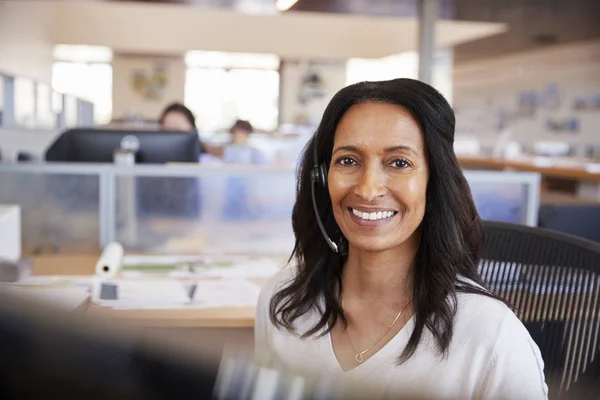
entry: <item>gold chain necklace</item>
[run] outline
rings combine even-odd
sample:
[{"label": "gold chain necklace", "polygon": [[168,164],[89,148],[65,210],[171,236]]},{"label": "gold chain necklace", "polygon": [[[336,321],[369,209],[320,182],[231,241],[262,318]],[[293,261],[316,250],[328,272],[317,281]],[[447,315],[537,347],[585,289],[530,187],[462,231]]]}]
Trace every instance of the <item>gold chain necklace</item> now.
[{"label": "gold chain necklace", "polygon": [[350,334],[350,328],[349,324],[346,329],[347,329],[347,333],[350,344],[353,349],[356,353],[355,359],[357,363],[361,363],[365,361],[363,355],[369,351],[374,347],[387,335],[411,302],[410,300],[401,311],[397,315],[392,323],[381,336],[376,342],[366,349],[362,351],[357,350],[352,341]]}]

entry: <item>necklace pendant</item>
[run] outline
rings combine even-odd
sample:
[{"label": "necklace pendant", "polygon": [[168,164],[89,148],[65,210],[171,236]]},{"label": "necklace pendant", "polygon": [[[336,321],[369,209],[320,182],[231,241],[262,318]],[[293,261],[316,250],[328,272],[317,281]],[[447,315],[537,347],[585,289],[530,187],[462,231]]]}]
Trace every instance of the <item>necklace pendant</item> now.
[{"label": "necklace pendant", "polygon": [[361,363],[365,360],[364,359],[362,353],[357,353],[355,357],[356,362]]}]

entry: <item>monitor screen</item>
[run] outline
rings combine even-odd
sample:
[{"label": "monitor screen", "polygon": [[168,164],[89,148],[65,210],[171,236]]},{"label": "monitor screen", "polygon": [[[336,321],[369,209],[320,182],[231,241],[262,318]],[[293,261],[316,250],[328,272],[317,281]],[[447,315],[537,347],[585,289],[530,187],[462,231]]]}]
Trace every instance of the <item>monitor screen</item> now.
[{"label": "monitor screen", "polygon": [[136,149],[136,163],[153,164],[162,164],[170,162],[198,162],[201,149],[201,144],[197,132],[182,132],[148,131],[97,129],[88,128],[84,129],[79,128],[66,131],[46,150],[46,161],[55,162],[108,163],[113,163],[114,151],[120,149]]}]

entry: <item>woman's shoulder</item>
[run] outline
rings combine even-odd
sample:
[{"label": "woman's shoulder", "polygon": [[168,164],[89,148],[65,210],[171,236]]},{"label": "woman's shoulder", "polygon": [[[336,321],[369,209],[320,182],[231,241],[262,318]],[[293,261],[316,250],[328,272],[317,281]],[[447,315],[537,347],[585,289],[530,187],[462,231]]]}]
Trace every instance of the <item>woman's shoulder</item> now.
[{"label": "woman's shoulder", "polygon": [[470,351],[481,351],[481,354],[487,354],[482,383],[482,397],[494,393],[498,393],[502,390],[513,395],[506,398],[547,398],[547,387],[543,374],[544,365],[539,348],[523,324],[512,310],[502,301],[481,294],[463,293],[457,293],[457,312],[455,320],[454,342],[455,347]]},{"label": "woman's shoulder", "polygon": [[456,337],[467,343],[476,344],[487,348],[492,351],[495,357],[504,353],[511,353],[516,354],[522,351],[534,352],[535,357],[539,356],[539,350],[525,326],[509,306],[498,299],[481,294],[458,292],[457,297],[457,310],[454,327]]},{"label": "woman's shoulder", "polygon": [[[455,324],[459,330],[462,326],[473,335],[480,335],[487,338],[496,337],[507,324],[513,326],[515,323],[520,324],[520,322],[509,306],[497,298],[483,294],[457,291],[456,295],[457,301],[457,311],[455,319]],[[485,290],[486,289],[474,283],[469,285],[470,286]]]}]

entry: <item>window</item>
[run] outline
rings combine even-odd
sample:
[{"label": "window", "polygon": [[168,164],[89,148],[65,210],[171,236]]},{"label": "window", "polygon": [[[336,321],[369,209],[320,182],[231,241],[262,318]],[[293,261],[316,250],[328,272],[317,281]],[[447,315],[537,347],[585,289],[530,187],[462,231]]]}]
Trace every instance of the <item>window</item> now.
[{"label": "window", "polygon": [[418,72],[418,54],[412,51],[396,55],[386,57],[379,59],[349,59],[347,63],[347,85],[363,81],[378,81],[404,77],[409,78],[417,78]]},{"label": "window", "polygon": [[195,113],[198,129],[205,131],[226,131],[237,119],[249,120],[257,130],[271,131],[277,128],[278,120],[279,74],[278,70],[279,60],[275,55],[208,52],[191,52],[185,57],[188,67],[185,86],[185,104]]},{"label": "window", "polygon": [[106,124],[110,122],[112,117],[112,68],[111,64],[99,63],[63,62],[55,62],[53,66],[52,81],[52,85],[55,90],[59,92],[69,94],[94,103],[94,119],[96,124]]},{"label": "window", "polygon": [[[419,56],[417,51],[408,51],[403,53],[386,57],[379,59],[349,59],[347,63],[347,84],[351,84],[363,81],[376,81],[393,79],[398,78],[407,78],[418,79]],[[433,86],[437,88],[450,102],[452,98],[452,60],[453,54],[452,49],[438,49],[435,54],[433,68]]]},{"label": "window", "polygon": [[94,119],[96,124],[106,124],[110,122],[112,117],[112,52],[109,48],[94,46],[84,46],[56,45],[54,51],[54,56],[56,61],[53,65],[52,80],[53,89],[59,92],[71,95],[92,102],[94,106]]}]

